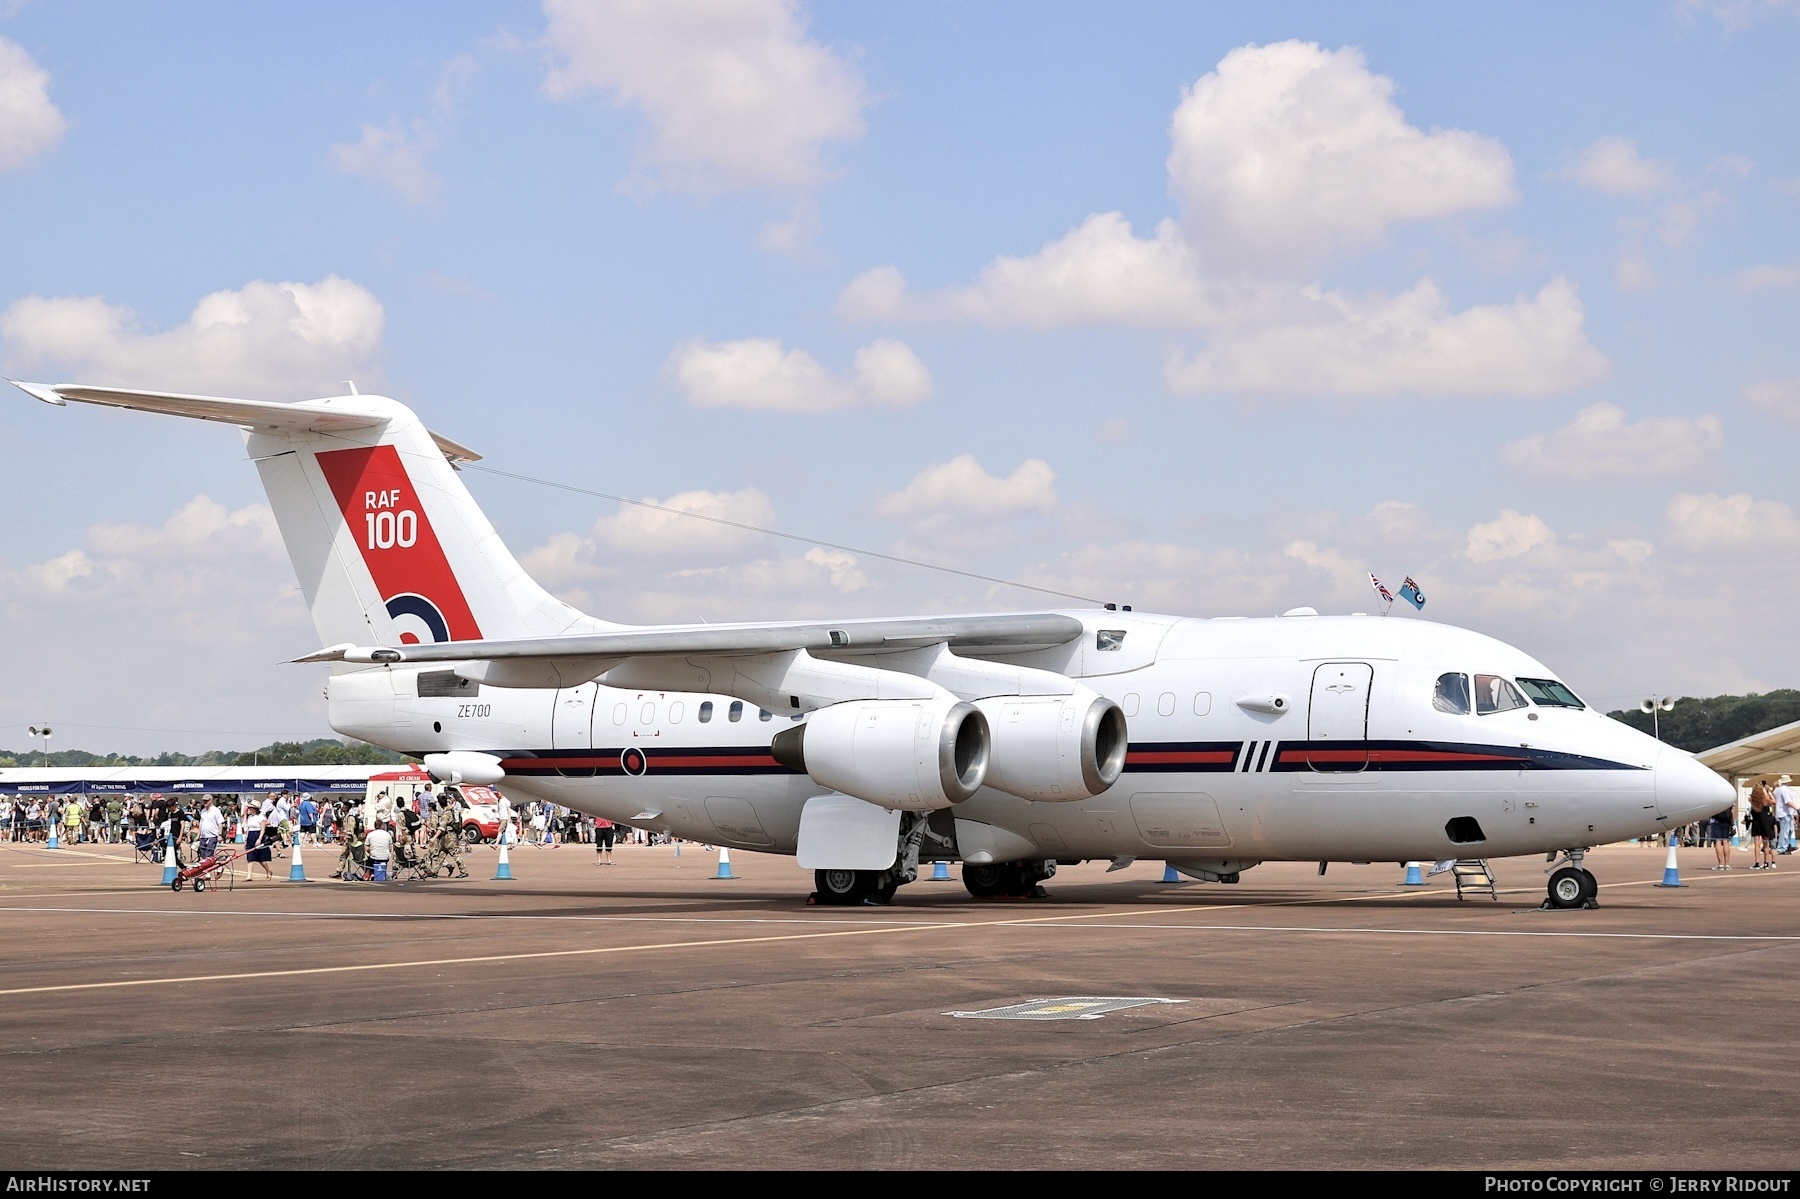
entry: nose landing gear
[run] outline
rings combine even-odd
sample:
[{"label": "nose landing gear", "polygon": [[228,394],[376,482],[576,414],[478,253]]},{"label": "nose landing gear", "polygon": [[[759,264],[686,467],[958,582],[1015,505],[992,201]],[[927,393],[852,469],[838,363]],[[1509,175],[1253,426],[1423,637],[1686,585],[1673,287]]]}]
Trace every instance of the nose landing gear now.
[{"label": "nose landing gear", "polygon": [[[1544,910],[1593,909],[1599,906],[1596,899],[1598,886],[1595,876],[1583,867],[1582,862],[1586,847],[1576,847],[1564,851],[1560,858],[1568,863],[1550,873]],[[1546,860],[1553,865],[1558,861],[1559,855],[1552,853]]]}]

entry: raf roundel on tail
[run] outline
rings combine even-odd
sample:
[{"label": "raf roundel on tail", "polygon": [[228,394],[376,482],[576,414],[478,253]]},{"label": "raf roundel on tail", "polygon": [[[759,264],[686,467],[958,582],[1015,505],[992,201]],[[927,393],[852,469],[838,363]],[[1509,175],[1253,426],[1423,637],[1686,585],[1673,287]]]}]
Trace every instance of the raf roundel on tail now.
[{"label": "raf roundel on tail", "polygon": [[386,610],[395,627],[401,644],[443,643],[452,640],[447,622],[438,607],[427,598],[415,593],[405,593],[386,599]]}]

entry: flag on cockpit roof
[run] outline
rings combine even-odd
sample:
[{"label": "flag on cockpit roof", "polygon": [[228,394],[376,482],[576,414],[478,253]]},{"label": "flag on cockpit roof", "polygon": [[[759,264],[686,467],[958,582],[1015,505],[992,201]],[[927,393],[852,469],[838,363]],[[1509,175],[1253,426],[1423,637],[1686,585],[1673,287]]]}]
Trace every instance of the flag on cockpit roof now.
[{"label": "flag on cockpit roof", "polygon": [[1426,599],[1413,579],[1409,575],[1404,581],[1399,593],[1399,597],[1409,603],[1417,610],[1422,610],[1426,603]]},{"label": "flag on cockpit roof", "polygon": [[1372,586],[1384,603],[1391,605],[1395,600],[1394,594],[1371,572],[1369,576]]}]

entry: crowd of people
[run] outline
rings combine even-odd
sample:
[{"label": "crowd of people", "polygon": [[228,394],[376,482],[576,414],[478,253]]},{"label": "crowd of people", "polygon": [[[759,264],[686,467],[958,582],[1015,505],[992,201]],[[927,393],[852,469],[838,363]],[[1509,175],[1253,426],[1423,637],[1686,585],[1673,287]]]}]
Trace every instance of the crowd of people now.
[{"label": "crowd of people", "polygon": [[1790,776],[1759,779],[1751,787],[1741,823],[1737,804],[1723,809],[1709,819],[1695,822],[1676,834],[1685,845],[1711,845],[1715,858],[1714,871],[1728,871],[1735,868],[1734,856],[1737,849],[1748,848],[1752,857],[1750,870],[1775,870],[1777,857],[1793,854],[1796,847],[1796,829],[1800,822],[1800,788],[1793,787]]},{"label": "crowd of people", "polygon": [[[140,849],[160,851],[172,834],[179,866],[212,856],[222,840],[241,840],[250,877],[274,878],[271,864],[299,837],[304,844],[336,844],[342,848],[334,878],[469,877],[461,859],[475,823],[457,787],[426,785],[409,795],[381,790],[366,799],[282,793],[248,796],[123,795],[81,796],[0,796],[0,838],[14,843],[48,843],[53,829],[61,845],[135,843]],[[1752,870],[1776,870],[1776,857],[1794,854],[1800,818],[1800,789],[1783,777],[1758,780],[1751,789],[1741,826],[1735,805],[1678,833],[1685,845],[1712,845],[1716,870],[1733,870],[1734,841],[1747,837]],[[617,841],[655,844],[661,836],[534,800],[511,812],[512,844],[547,848],[592,843],[596,864],[609,865]]]}]

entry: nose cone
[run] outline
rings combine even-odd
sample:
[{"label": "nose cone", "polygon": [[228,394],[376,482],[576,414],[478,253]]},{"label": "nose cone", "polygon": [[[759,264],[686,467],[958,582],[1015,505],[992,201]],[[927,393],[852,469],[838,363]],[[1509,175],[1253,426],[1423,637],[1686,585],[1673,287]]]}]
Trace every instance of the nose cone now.
[{"label": "nose cone", "polygon": [[1657,806],[1660,813],[1674,823],[1683,824],[1709,816],[1733,804],[1736,798],[1736,790],[1731,783],[1684,751],[1669,747],[1659,753],[1654,769]]}]

